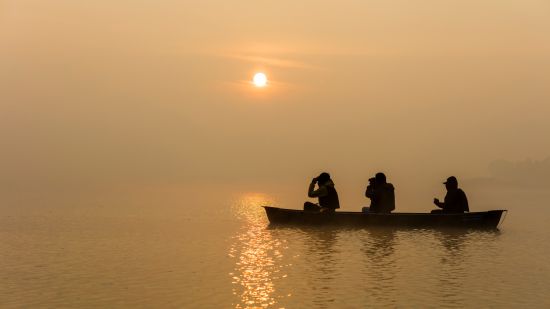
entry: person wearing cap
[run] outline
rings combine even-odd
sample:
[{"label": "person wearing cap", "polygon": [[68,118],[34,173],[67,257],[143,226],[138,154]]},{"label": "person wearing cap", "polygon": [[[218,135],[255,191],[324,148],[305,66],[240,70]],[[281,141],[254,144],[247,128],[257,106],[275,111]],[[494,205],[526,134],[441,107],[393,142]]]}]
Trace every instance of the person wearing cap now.
[{"label": "person wearing cap", "polygon": [[395,208],[395,190],[392,184],[387,182],[386,177],[384,173],[379,172],[375,175],[374,179],[369,179],[369,184],[366,189],[365,196],[371,200],[371,204],[369,209],[363,209],[363,212],[376,213],[391,213]]},{"label": "person wearing cap", "polygon": [[441,209],[432,210],[432,213],[458,213],[469,212],[469,208],[468,201],[466,195],[462,189],[458,188],[458,182],[456,177],[450,176],[444,183],[447,189],[447,193],[444,199],[444,202],[440,202],[436,197],[433,203]]},{"label": "person wearing cap", "polygon": [[[308,193],[308,197],[313,198],[318,198],[318,205],[310,202],[304,202],[304,210],[308,210],[326,212],[333,212],[337,209],[340,208],[338,195],[333,181],[328,173],[324,172],[317,177],[313,178],[309,186]],[[317,184],[317,189],[314,188]]]}]

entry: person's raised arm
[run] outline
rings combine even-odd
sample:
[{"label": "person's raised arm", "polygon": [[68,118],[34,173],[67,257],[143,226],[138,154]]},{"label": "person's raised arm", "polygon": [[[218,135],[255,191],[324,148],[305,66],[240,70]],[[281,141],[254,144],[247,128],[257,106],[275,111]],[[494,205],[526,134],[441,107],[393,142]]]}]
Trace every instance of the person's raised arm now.
[{"label": "person's raised arm", "polygon": [[327,195],[328,193],[328,191],[325,185],[318,184],[318,189],[316,190],[314,190],[315,187],[315,183],[318,181],[315,177],[310,184],[308,191],[308,197],[312,198],[317,197],[322,197]]},{"label": "person's raised arm", "polygon": [[440,208],[443,208],[444,207],[444,203],[439,201],[439,199],[435,198],[434,199],[434,204]]},{"label": "person's raised arm", "polygon": [[315,197],[316,197],[315,192],[315,185],[317,182],[317,178],[313,178],[309,186],[308,191],[308,197],[312,198]]},{"label": "person's raised arm", "polygon": [[368,185],[366,190],[365,192],[365,196],[368,198],[372,198],[374,195],[374,189],[372,185]]}]

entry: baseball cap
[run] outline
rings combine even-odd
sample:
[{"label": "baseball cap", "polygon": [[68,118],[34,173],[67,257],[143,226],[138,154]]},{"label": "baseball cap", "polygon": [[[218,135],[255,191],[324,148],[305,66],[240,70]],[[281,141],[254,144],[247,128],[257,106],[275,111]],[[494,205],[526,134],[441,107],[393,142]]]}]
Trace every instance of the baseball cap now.
[{"label": "baseball cap", "polygon": [[448,177],[446,181],[442,183],[446,184],[448,183],[453,184],[457,184],[458,182],[456,177],[455,176],[452,176]]}]

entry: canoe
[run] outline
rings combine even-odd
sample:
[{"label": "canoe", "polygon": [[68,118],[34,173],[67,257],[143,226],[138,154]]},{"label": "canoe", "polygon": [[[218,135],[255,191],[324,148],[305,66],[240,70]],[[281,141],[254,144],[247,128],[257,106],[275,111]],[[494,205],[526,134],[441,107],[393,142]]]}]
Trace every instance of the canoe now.
[{"label": "canoe", "polygon": [[364,227],[377,226],[384,226],[414,228],[444,228],[448,227],[457,228],[473,228],[496,229],[500,224],[502,216],[507,210],[493,210],[481,212],[471,212],[455,214],[408,213],[401,213],[381,214],[339,211],[332,213],[324,213],[280,208],[268,206],[263,206],[271,224],[319,225],[356,226]]}]

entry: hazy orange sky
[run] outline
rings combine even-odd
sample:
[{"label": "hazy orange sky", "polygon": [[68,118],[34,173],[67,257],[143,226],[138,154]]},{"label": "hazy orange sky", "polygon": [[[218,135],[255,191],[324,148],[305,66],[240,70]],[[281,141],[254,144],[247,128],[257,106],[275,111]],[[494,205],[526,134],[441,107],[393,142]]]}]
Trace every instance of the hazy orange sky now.
[{"label": "hazy orange sky", "polygon": [[[400,181],[415,176],[438,180],[451,174],[467,177],[485,175],[492,160],[544,159],[550,155],[550,4],[547,0],[473,1],[218,1],[72,1],[5,0],[0,2],[0,181],[4,188],[66,184],[86,185],[120,183],[174,183],[204,181],[302,181],[323,170],[348,181],[358,181],[381,169]],[[264,89],[254,89],[248,82],[259,69],[267,73],[271,83]]]}]

